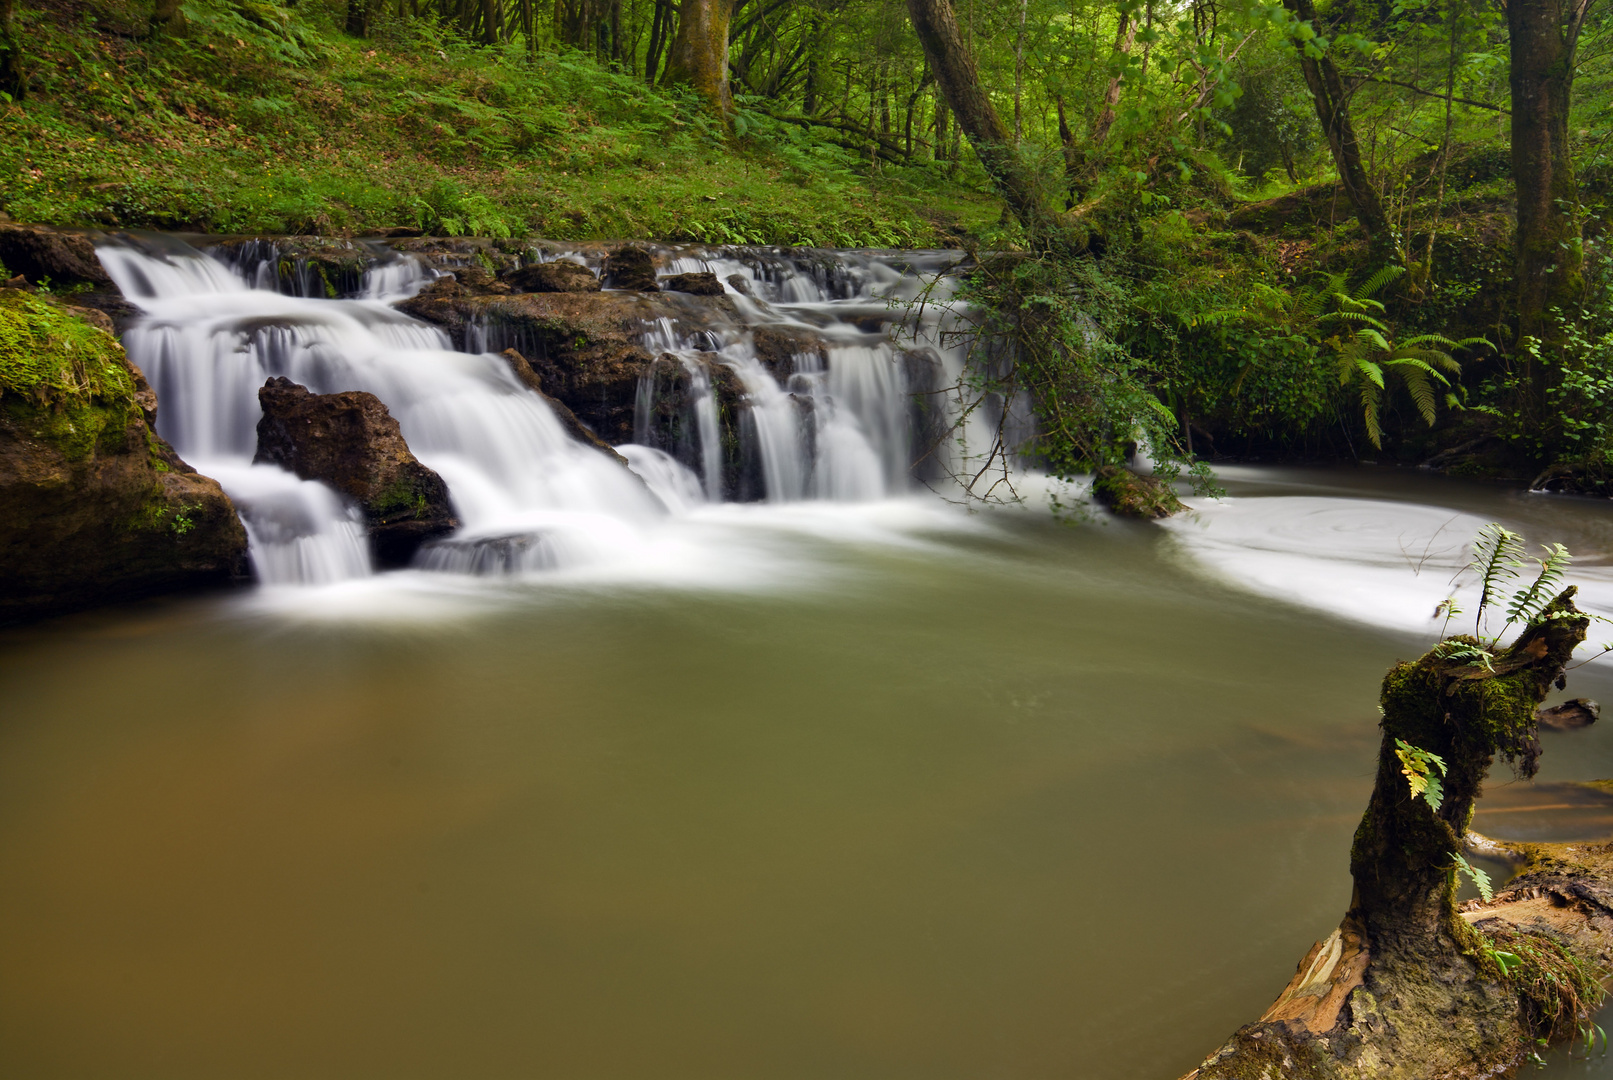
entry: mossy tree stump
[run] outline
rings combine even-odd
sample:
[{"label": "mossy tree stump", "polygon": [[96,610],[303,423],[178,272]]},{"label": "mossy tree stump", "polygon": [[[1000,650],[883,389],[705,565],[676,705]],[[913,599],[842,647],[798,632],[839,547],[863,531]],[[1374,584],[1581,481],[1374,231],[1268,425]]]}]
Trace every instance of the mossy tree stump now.
[{"label": "mossy tree stump", "polygon": [[[1535,775],[1539,751],[1535,711],[1584,638],[1590,619],[1575,608],[1571,587],[1554,599],[1511,645],[1485,662],[1470,663],[1447,641],[1415,661],[1397,664],[1384,679],[1381,698],[1383,734],[1374,789],[1351,851],[1354,899],[1338,930],[1311,950],[1283,994],[1259,1021],[1243,1028],[1188,1076],[1192,1080],[1246,1080],[1285,1077],[1416,1080],[1497,1075],[1522,1063],[1540,1038],[1571,1034],[1580,1007],[1599,996],[1586,941],[1542,925],[1527,947],[1497,943],[1476,930],[1456,907],[1457,860],[1485,774],[1498,755],[1524,777]],[[1437,807],[1411,789],[1400,752],[1402,742],[1444,759],[1443,799]],[[1541,986],[1564,986],[1572,1015],[1565,1019],[1562,999],[1543,1003]],[[1506,898],[1480,915],[1505,919]]]}]

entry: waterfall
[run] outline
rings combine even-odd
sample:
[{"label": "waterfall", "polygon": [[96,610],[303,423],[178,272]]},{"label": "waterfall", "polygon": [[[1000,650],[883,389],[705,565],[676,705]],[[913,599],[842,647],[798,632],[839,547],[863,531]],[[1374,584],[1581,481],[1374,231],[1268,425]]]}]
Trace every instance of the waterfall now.
[{"label": "waterfall", "polygon": [[[894,260],[864,253],[792,253],[771,248],[683,251],[661,261],[661,275],[701,270],[717,274],[728,294],[717,318],[658,318],[642,326],[641,339],[652,355],[676,358],[677,366],[655,365],[641,378],[634,406],[634,441],[618,448],[628,467],[573,439],[545,397],[530,391],[495,354],[497,333],[482,325],[466,327],[466,351],[456,351],[445,332],[393,308],[437,275],[417,259],[383,250],[337,299],[320,276],[261,240],[208,254],[171,242],[161,250],[108,242],[99,251],[107,272],[141,314],[123,335],[131,359],[144,370],[159,397],[158,430],[197,471],[217,478],[238,506],[249,535],[254,572],[265,585],[322,584],[373,574],[360,510],[336,491],[272,465],[254,464],[259,387],[271,376],[284,376],[318,393],[365,390],[386,403],[417,459],[443,477],[462,528],[422,549],[415,569],[478,574],[526,573],[645,558],[664,523],[736,496],[769,503],[870,501],[907,495],[916,451],[907,355],[889,329],[924,281]],[[687,382],[678,445],[658,445],[650,414],[678,368]],[[794,333],[804,344],[784,357],[758,354],[758,333]],[[926,269],[932,279],[951,259],[936,252]],[[935,315],[916,329],[937,338]],[[942,362],[957,370],[962,360],[941,350]]]}]

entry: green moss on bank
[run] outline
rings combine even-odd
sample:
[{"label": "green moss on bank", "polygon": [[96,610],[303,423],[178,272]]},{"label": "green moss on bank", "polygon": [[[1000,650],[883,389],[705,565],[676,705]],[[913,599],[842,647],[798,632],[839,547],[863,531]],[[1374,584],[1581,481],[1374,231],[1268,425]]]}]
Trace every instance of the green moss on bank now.
[{"label": "green moss on bank", "polygon": [[57,446],[71,462],[89,456],[104,439],[123,440],[130,421],[138,415],[134,381],[115,339],[47,299],[14,288],[0,290],[0,410],[9,424],[28,437]]},{"label": "green moss on bank", "polygon": [[382,22],[371,40],[353,40],[338,31],[345,3],[307,0],[292,8],[230,0],[189,0],[185,36],[145,39],[147,7],[121,0],[86,4],[39,0],[17,8],[34,76],[27,100],[0,108],[0,209],[20,221],[209,231],[330,234],[409,226],[444,235],[542,235],[560,239],[652,238],[722,243],[927,246],[996,221],[1002,209],[978,175],[957,183],[925,167],[871,173],[864,159],[744,105],[734,138],[715,128],[698,101],[573,55],[466,43],[418,21]]}]

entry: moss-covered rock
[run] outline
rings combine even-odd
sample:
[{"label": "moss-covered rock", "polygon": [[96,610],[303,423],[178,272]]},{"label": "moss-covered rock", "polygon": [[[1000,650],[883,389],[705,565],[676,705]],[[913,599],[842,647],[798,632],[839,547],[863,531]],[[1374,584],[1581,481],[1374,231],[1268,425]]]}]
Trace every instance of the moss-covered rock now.
[{"label": "moss-covered rock", "polygon": [[247,538],[230,502],[216,482],[193,472],[151,428],[157,402],[141,374],[127,359],[101,313],[69,308],[45,297],[18,289],[0,289],[0,506],[0,621],[13,621],[130,597],[228,580],[243,573]]},{"label": "moss-covered rock", "polygon": [[1171,487],[1152,477],[1145,477],[1118,466],[1103,466],[1095,470],[1092,485],[1094,499],[1118,515],[1147,520],[1167,517],[1185,508]]}]

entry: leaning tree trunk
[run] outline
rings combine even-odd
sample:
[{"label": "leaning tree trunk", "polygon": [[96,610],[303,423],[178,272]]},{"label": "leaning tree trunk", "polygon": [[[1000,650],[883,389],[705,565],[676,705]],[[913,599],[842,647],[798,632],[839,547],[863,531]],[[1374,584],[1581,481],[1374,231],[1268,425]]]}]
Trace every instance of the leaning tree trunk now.
[{"label": "leaning tree trunk", "polygon": [[676,33],[671,43],[663,79],[667,85],[682,84],[688,86],[705,99],[716,116],[726,120],[731,110],[728,70],[729,26],[734,7],[733,0],[682,0]]},{"label": "leaning tree trunk", "polygon": [[[1370,178],[1361,157],[1359,145],[1350,116],[1349,97],[1337,68],[1330,56],[1325,51],[1319,59],[1306,54],[1306,43],[1296,39],[1295,44],[1301,67],[1320,124],[1325,134],[1345,192],[1364,231],[1379,242],[1390,241],[1391,234],[1380,196]],[[1312,0],[1284,0],[1284,5],[1290,13],[1307,22],[1320,33],[1319,22]]]},{"label": "leaning tree trunk", "polygon": [[162,33],[179,33],[184,30],[186,22],[183,12],[183,0],[155,0],[149,22],[150,35],[154,37]]},{"label": "leaning tree trunk", "polygon": [[1571,313],[1583,295],[1584,281],[1578,185],[1569,149],[1568,122],[1577,35],[1587,5],[1557,0],[1511,0],[1506,6],[1510,41],[1511,151],[1517,201],[1516,276],[1520,336],[1546,337],[1548,316],[1553,307]]},{"label": "leaning tree trunk", "polygon": [[1048,209],[1032,173],[1017,153],[981,82],[973,59],[960,34],[950,0],[907,0],[908,11],[931,69],[959,128],[963,131],[998,192],[1024,226],[1034,243],[1056,247],[1085,247],[1085,240],[1076,230],[1058,220]]},{"label": "leaning tree trunk", "polygon": [[[1390,670],[1382,686],[1383,734],[1374,791],[1354,840],[1350,863],[1356,891],[1339,929],[1309,952],[1288,986],[1260,1020],[1241,1029],[1189,1076],[1196,1080],[1226,1080],[1270,1076],[1347,1080],[1427,1080],[1495,1075],[1519,1063],[1540,1036],[1562,1036],[1561,1016],[1548,1013],[1524,971],[1508,974],[1496,957],[1499,946],[1473,928],[1455,906],[1457,857],[1486,771],[1498,754],[1525,776],[1533,776],[1539,752],[1535,711],[1585,635],[1589,620],[1575,608],[1568,588],[1502,653],[1485,666],[1443,659],[1441,648]],[[1436,812],[1425,798],[1412,795],[1398,751],[1402,742],[1444,758],[1444,798]],[[1507,945],[1531,956],[1563,956],[1545,944],[1533,949]],[[1499,909],[1481,914],[1505,920]]]},{"label": "leaning tree trunk", "polygon": [[27,79],[25,74],[20,44],[15,28],[13,13],[13,0],[0,0],[0,91],[8,95],[15,101],[20,101],[25,96]]}]

